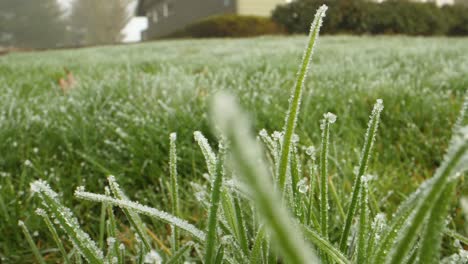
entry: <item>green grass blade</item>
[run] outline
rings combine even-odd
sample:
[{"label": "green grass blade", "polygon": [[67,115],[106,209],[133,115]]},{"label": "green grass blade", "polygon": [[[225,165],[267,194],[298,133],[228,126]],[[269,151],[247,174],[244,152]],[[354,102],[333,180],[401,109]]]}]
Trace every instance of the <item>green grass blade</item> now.
[{"label": "green grass blade", "polygon": [[330,129],[330,125],[336,121],[336,116],[331,113],[326,113],[323,120],[321,125],[322,133],[322,139],[320,157],[320,227],[321,233],[324,238],[328,240],[328,213],[329,209],[328,192],[328,157],[329,147]]},{"label": "green grass blade", "polygon": [[193,247],[193,243],[191,242],[188,243],[184,245],[168,259],[165,263],[168,264],[172,264],[179,263],[186,252],[192,247]]},{"label": "green grass blade", "polygon": [[19,220],[21,221],[18,221],[18,225],[20,226],[27,241],[37,261],[41,264],[46,264],[46,263],[43,258],[32,238],[29,231],[23,221]]},{"label": "green grass blade", "polygon": [[101,206],[100,218],[99,225],[99,241],[98,243],[100,248],[103,248],[104,246],[104,241],[106,222],[106,205],[104,204],[102,205]]},{"label": "green grass blade", "polygon": [[222,169],[223,163],[223,154],[220,154],[216,165],[217,169],[216,174],[211,176],[215,176],[211,192],[211,201],[209,213],[206,244],[205,247],[205,263],[213,263],[215,257],[216,233],[217,225],[218,219],[217,221],[218,209],[220,200],[223,175]]},{"label": "green grass blade", "polygon": [[451,200],[455,194],[456,182],[455,181],[448,184],[442,194],[439,198],[430,214],[424,231],[421,237],[419,242],[420,246],[419,253],[419,263],[437,263],[440,259],[441,246],[443,234],[445,227],[445,221],[448,214],[449,209]]},{"label": "green grass blade", "polygon": [[110,197],[109,196],[86,192],[83,187],[78,187],[75,192],[75,195],[77,198],[91,201],[96,202],[112,204],[121,208],[130,210],[133,212],[149,216],[175,226],[182,230],[183,230],[195,237],[198,240],[202,242],[205,241],[205,234],[200,230],[191,224],[184,220],[176,217],[166,212],[161,211],[126,199],[125,200],[121,200]]},{"label": "green grass blade", "polygon": [[223,263],[224,255],[224,250],[225,250],[223,245],[220,245],[218,248],[214,261],[215,262],[204,262],[207,263],[221,264]]},{"label": "green grass blade", "polygon": [[[117,237],[118,231],[114,213],[113,210],[113,206],[105,203],[103,203],[103,206],[105,206],[107,213],[108,217],[107,226],[107,230],[108,238],[110,237],[115,238]],[[124,261],[121,257],[120,251],[118,243],[114,243],[114,247],[112,248],[114,257],[115,256],[117,256],[118,260],[119,263],[123,261]],[[108,187],[105,187],[105,194],[109,196],[110,196],[110,191]]]},{"label": "green grass blade", "polygon": [[97,247],[96,243],[92,240],[88,234],[81,229],[77,219],[76,219],[71,211],[60,203],[57,198],[58,194],[53,191],[48,184],[43,181],[38,180],[31,184],[31,190],[40,197],[47,212],[57,223],[63,230],[83,257],[90,263],[103,263],[103,252]]},{"label": "green grass blade", "polygon": [[313,230],[303,225],[302,229],[307,239],[318,248],[318,249],[326,254],[334,261],[341,264],[346,264],[351,263],[345,256],[326,239],[321,236],[320,234]]},{"label": "green grass blade", "polygon": [[36,213],[43,218],[48,228],[51,233],[55,243],[56,243],[63,257],[64,264],[65,263],[70,263],[70,261],[64,247],[64,245],[59,236],[57,231],[45,210],[41,209],[36,209]]},{"label": "green grass blade", "polygon": [[[146,231],[146,228],[144,224],[139,215],[134,212],[129,208],[121,207],[130,223],[137,233],[142,241],[147,251],[150,251],[152,247],[151,245],[151,241]],[[109,186],[114,196],[119,200],[129,200],[128,198],[118,184],[114,176],[110,175],[108,179]]]},{"label": "green grass blade", "polygon": [[233,98],[224,94],[221,94],[215,97],[211,112],[214,122],[223,134],[224,137],[231,143],[230,148],[232,160],[236,172],[247,183],[254,201],[257,210],[268,228],[280,251],[289,263],[317,263],[318,259],[311,248],[308,247],[303,241],[301,233],[296,226],[296,221],[290,216],[290,212],[282,206],[281,195],[275,190],[267,169],[262,160],[262,153],[261,148],[251,132],[249,124],[246,117],[241,113]]},{"label": "green grass blade", "polygon": [[255,239],[250,256],[249,264],[259,264],[263,263],[262,252],[262,246],[264,242],[265,234],[265,229],[262,227],[260,227],[255,238]]},{"label": "green grass blade", "polygon": [[308,43],[304,53],[302,61],[294,87],[291,92],[291,96],[288,111],[285,120],[284,130],[285,134],[284,134],[279,166],[279,185],[281,190],[284,190],[284,184],[285,186],[287,172],[290,161],[291,147],[292,140],[297,123],[298,114],[299,114],[303,88],[310,66],[312,55],[319,36],[320,28],[328,6],[322,5],[317,11],[314,19],[311,25],[310,33]]},{"label": "green grass blade", "polygon": [[361,182],[362,182],[361,188],[360,201],[359,200],[360,206],[359,231],[358,235],[357,250],[357,263],[364,264],[368,263],[368,252],[369,230],[369,215],[370,215],[368,203],[368,181],[370,180],[369,176],[362,176]]},{"label": "green grass blade", "polygon": [[353,185],[353,189],[352,193],[351,202],[348,208],[345,223],[340,239],[340,251],[345,252],[347,248],[347,242],[352,222],[355,215],[359,197],[361,185],[361,178],[365,173],[372,153],[372,149],[376,136],[379,124],[380,116],[383,109],[383,102],[379,98],[373,108],[368,125],[368,128],[365,136],[365,140],[362,152],[357,175],[355,176],[355,180]]},{"label": "green grass blade", "polygon": [[244,255],[248,256],[249,252],[249,244],[247,239],[246,228],[245,224],[244,215],[241,209],[240,204],[239,198],[235,196],[234,199],[234,205],[236,218],[236,222],[238,233],[238,238],[240,246],[243,251]]},{"label": "green grass blade", "polygon": [[435,204],[444,190],[447,183],[452,180],[468,169],[467,155],[468,147],[468,126],[462,128],[454,134],[448,151],[441,166],[437,170],[434,179],[433,184],[426,184],[421,202],[417,207],[407,224],[403,226],[395,245],[388,256],[387,254],[386,263],[396,264],[401,263],[410,250],[413,243],[418,235],[426,217],[430,214],[433,209]]},{"label": "green grass blade", "polygon": [[[170,169],[171,193],[172,214],[177,217],[180,217],[179,206],[178,180],[177,167],[177,163],[176,140],[176,134],[172,133],[170,136],[170,157],[169,161]],[[177,228],[173,227],[172,234],[172,238],[173,250],[174,252],[178,251],[179,247],[179,236]]]},{"label": "green grass blade", "polygon": [[445,229],[444,232],[446,235],[452,237],[454,239],[458,240],[467,246],[468,246],[468,237],[466,237],[461,234],[457,233],[457,232],[450,229]]}]

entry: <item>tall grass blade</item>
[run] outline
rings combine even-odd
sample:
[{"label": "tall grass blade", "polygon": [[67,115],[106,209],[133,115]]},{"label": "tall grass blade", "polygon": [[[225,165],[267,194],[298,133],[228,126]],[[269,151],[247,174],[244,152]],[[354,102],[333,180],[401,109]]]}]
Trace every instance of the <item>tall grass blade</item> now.
[{"label": "tall grass blade", "polygon": [[179,263],[186,252],[192,247],[193,247],[193,243],[191,242],[188,243],[184,245],[168,259],[165,263],[168,264],[172,264]]},{"label": "tall grass blade", "polygon": [[[177,217],[180,217],[179,206],[178,180],[177,169],[177,163],[176,140],[177,137],[175,133],[170,133],[170,156],[169,160],[170,170],[171,194],[172,214]],[[178,251],[179,247],[179,236],[177,228],[172,227],[172,236],[173,252]]]},{"label": "tall grass blade", "polygon": [[324,114],[324,119],[322,119],[321,130],[322,128],[322,140],[320,156],[320,221],[321,233],[324,238],[328,240],[328,213],[329,209],[328,192],[328,159],[329,145],[330,129],[330,125],[336,121],[336,116],[331,113]]},{"label": "tall grass blade", "polygon": [[64,263],[70,263],[70,261],[64,247],[64,245],[59,236],[57,231],[45,210],[39,208],[36,210],[36,214],[37,214],[43,218],[48,228],[51,233],[55,243],[57,244],[59,250],[62,255]]},{"label": "tall grass blade", "polygon": [[440,259],[441,246],[443,234],[443,230],[445,229],[445,221],[449,211],[450,203],[455,193],[456,183],[458,182],[454,181],[446,185],[445,189],[439,199],[436,203],[427,220],[427,225],[426,223],[425,229],[419,241],[420,245],[418,263],[437,263]]},{"label": "tall grass blade", "polygon": [[223,154],[220,153],[216,166],[217,167],[216,174],[212,175],[214,177],[214,181],[212,185],[211,195],[211,199],[208,222],[207,236],[205,248],[205,263],[213,263],[216,257],[215,255],[216,235],[217,227],[218,219],[217,221],[218,209],[220,200],[223,177],[222,166],[223,168]]},{"label": "tall grass blade", "polygon": [[103,263],[103,253],[97,246],[95,242],[91,239],[89,235],[80,228],[78,221],[70,210],[61,204],[58,200],[58,194],[54,192],[46,182],[39,180],[31,184],[31,191],[39,196],[45,209],[52,218],[56,221],[58,226],[62,228],[65,233],[69,238],[75,247],[86,260],[91,263]]},{"label": "tall grass blade", "polygon": [[328,255],[330,259],[337,263],[343,264],[347,264],[351,263],[345,256],[326,239],[321,236],[320,234],[306,226],[303,226],[302,229],[307,239],[313,244],[321,251]]},{"label": "tall grass blade", "polygon": [[368,253],[369,231],[369,215],[370,215],[368,203],[368,186],[371,176],[362,176],[361,182],[362,182],[360,198],[360,208],[359,229],[357,247],[357,263],[361,263],[364,264],[368,263]]},{"label": "tall grass blade", "polygon": [[447,153],[442,164],[436,171],[433,181],[430,181],[431,184],[425,184],[420,202],[412,215],[406,225],[403,226],[395,245],[386,259],[386,263],[396,264],[401,262],[409,252],[413,243],[417,237],[426,217],[430,214],[439,198],[445,189],[448,182],[455,180],[465,171],[468,169],[468,126],[460,128],[453,136]]},{"label": "tall grass blade", "polygon": [[247,237],[247,233],[245,224],[244,215],[241,209],[239,198],[236,196],[234,196],[234,205],[236,218],[236,222],[238,233],[238,237],[239,243],[243,252],[246,257],[249,253],[249,245]]},{"label": "tall grass blade", "polygon": [[[142,241],[147,251],[150,251],[152,248],[150,239],[146,231],[146,227],[145,226],[139,215],[134,212],[130,209],[125,207],[121,207],[130,223],[135,230]],[[114,176],[110,175],[108,178],[109,187],[115,197],[119,200],[125,200],[129,201],[128,198],[120,187],[116,180]]]},{"label": "tall grass blade", "polygon": [[380,116],[383,109],[383,101],[380,99],[378,99],[373,108],[368,125],[368,128],[365,136],[365,140],[362,152],[357,175],[355,175],[355,180],[353,185],[353,189],[352,193],[351,202],[348,208],[344,226],[340,239],[340,249],[343,253],[346,251],[348,238],[352,222],[355,215],[361,186],[361,178],[365,173],[370,159],[372,154],[372,149],[376,136],[379,124]]},{"label": "tall grass blade", "polygon": [[284,190],[288,168],[290,162],[291,146],[292,140],[297,123],[298,114],[299,114],[303,88],[310,66],[311,60],[315,45],[317,42],[319,35],[320,28],[328,6],[322,5],[317,11],[314,19],[311,25],[310,33],[308,43],[304,53],[301,65],[298,73],[296,82],[291,92],[292,93],[290,98],[288,111],[285,120],[283,141],[279,166],[279,186],[281,190]]},{"label": "tall grass blade", "polygon": [[249,187],[255,203],[256,208],[260,214],[282,254],[289,263],[317,263],[318,259],[311,249],[304,242],[300,231],[297,227],[296,221],[290,216],[290,212],[282,206],[281,198],[280,194],[274,191],[274,187],[265,165],[262,160],[262,152],[260,147],[252,135],[247,118],[241,113],[237,105],[232,97],[224,94],[219,94],[215,99],[213,104],[211,113],[215,123],[219,128],[225,137],[231,143],[230,148],[233,163],[237,173],[243,178]]},{"label": "tall grass blade", "polygon": [[23,221],[19,220],[21,221],[18,221],[18,224],[22,230],[31,249],[37,261],[41,264],[46,264],[46,263],[43,258],[32,238],[29,231]]},{"label": "tall grass blade", "polygon": [[262,227],[260,227],[255,238],[255,239],[250,256],[249,264],[259,264],[264,263],[262,256],[262,247],[264,240],[265,233],[265,229]]}]

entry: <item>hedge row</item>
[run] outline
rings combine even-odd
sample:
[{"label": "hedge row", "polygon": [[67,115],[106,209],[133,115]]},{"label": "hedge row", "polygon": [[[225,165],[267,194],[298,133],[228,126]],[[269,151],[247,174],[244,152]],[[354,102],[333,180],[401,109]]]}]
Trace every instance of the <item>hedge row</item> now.
[{"label": "hedge row", "polygon": [[389,0],[382,3],[377,3],[372,1],[358,0],[298,0],[287,4],[278,6],[273,12],[272,17],[273,21],[285,27],[289,33],[307,33],[309,30],[311,18],[318,7],[324,3],[329,6],[323,29],[325,33],[378,34],[436,35],[468,35],[468,7],[461,5],[444,6],[439,8],[433,3],[424,3],[412,2],[401,0]]},{"label": "hedge row", "polygon": [[222,15],[218,16],[213,16],[194,23],[182,30],[165,37],[172,38],[177,38],[182,37],[187,38],[200,38],[223,37],[248,37],[262,35],[267,35],[282,34],[286,33],[285,29],[281,26],[274,22],[269,18],[265,17],[232,15]]}]

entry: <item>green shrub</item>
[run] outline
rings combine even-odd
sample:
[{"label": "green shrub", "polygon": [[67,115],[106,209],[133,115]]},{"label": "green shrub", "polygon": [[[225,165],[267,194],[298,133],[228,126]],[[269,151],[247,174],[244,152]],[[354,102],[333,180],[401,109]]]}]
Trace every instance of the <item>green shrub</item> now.
[{"label": "green shrub", "polygon": [[[433,3],[422,3],[412,2],[405,0],[390,0],[379,4],[374,2],[361,0],[331,0],[326,2],[330,7],[331,14],[329,20],[325,22],[325,33],[381,34],[433,35],[449,34],[454,35],[466,35],[468,30],[468,12],[466,7],[459,6],[455,6],[439,8]],[[272,15],[272,19],[279,24],[284,26],[289,33],[306,33],[308,30],[308,24],[306,19],[312,11],[319,6],[324,1],[316,0],[298,0],[289,4],[277,6]]]},{"label": "green shrub", "polygon": [[464,36],[468,35],[468,5],[463,5],[459,4],[461,5],[447,6],[442,7],[443,10],[449,25],[448,26],[448,30],[447,34],[455,36]]},{"label": "green shrub", "polygon": [[272,35],[285,33],[283,27],[274,22],[269,18],[265,17],[253,16],[229,15],[222,15],[220,16],[213,16],[194,23],[188,26],[184,29],[168,36],[169,37],[209,38],[214,37],[247,37],[263,35]]}]

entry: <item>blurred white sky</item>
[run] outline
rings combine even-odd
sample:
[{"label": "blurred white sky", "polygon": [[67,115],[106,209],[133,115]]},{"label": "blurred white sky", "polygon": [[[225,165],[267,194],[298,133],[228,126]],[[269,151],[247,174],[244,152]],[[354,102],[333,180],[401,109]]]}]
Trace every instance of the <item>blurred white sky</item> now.
[{"label": "blurred white sky", "polygon": [[[133,17],[137,2],[138,1],[134,0],[134,4],[133,2],[129,7],[129,11],[132,16],[132,18],[125,28],[121,31],[125,34],[124,42],[136,42],[141,40],[141,31],[147,28],[147,21],[146,17]],[[58,0],[64,7],[68,8],[72,0]]]}]

